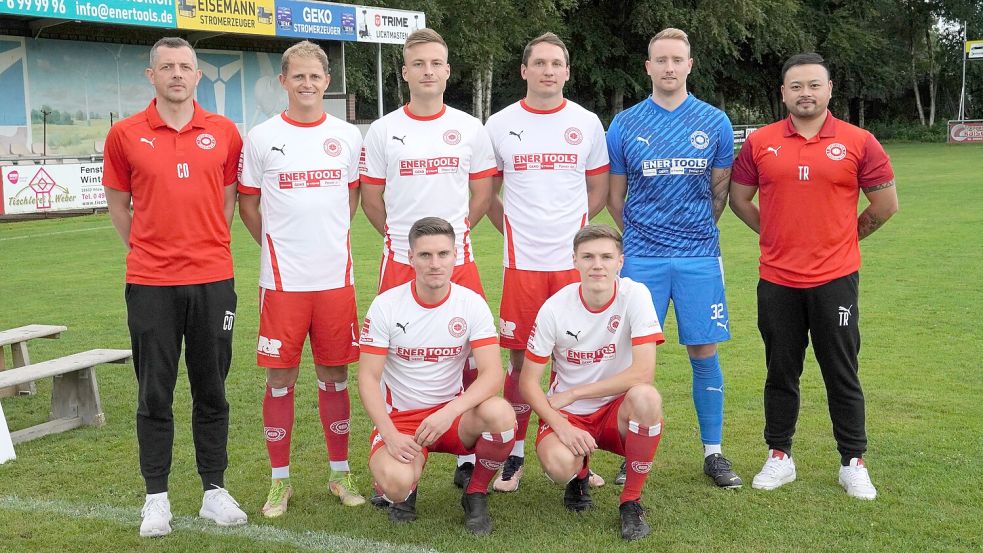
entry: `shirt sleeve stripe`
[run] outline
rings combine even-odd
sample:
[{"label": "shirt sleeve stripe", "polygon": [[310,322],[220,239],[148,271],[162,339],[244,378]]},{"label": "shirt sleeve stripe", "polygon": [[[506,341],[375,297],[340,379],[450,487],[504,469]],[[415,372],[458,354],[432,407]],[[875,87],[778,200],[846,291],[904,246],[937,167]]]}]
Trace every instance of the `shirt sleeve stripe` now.
[{"label": "shirt sleeve stripe", "polygon": [[377,178],[368,176],[364,174],[360,176],[360,182],[365,184],[374,185],[386,185],[386,178]]},{"label": "shirt sleeve stripe", "polygon": [[243,194],[252,195],[261,195],[261,189],[256,187],[248,186],[244,184],[240,183],[237,188],[238,192]]},{"label": "shirt sleeve stripe", "polygon": [[360,183],[360,179],[355,179],[357,180],[351,181],[348,185],[349,189],[353,189],[358,187]]},{"label": "shirt sleeve stripe", "polygon": [[498,345],[499,341],[497,336],[490,336],[492,337],[483,338],[469,342],[472,349],[476,349],[484,346],[493,345]]},{"label": "shirt sleeve stripe", "polygon": [[586,176],[592,176],[606,172],[610,171],[610,164],[606,164],[601,166],[594,169],[590,169],[586,171]]},{"label": "shirt sleeve stripe", "polygon": [[549,356],[540,356],[533,353],[527,349],[525,353],[525,357],[530,360],[534,362],[542,364],[546,364],[549,360]]},{"label": "shirt sleeve stripe", "polygon": [[379,347],[370,345],[360,344],[359,347],[361,353],[368,353],[378,355],[387,355],[388,351],[388,348]]},{"label": "shirt sleeve stripe", "polygon": [[497,166],[477,173],[469,173],[469,180],[476,180],[494,176],[499,172],[498,171]]},{"label": "shirt sleeve stripe", "polygon": [[631,340],[632,346],[640,345],[642,344],[654,342],[658,345],[664,343],[665,341],[663,333],[662,332],[654,334],[645,336],[633,337]]}]

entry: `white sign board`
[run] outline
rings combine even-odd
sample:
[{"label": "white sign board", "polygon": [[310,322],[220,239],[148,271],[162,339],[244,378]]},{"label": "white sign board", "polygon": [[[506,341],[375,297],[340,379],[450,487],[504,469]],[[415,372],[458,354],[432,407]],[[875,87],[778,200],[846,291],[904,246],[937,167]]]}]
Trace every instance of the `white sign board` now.
[{"label": "white sign board", "polygon": [[983,60],[983,40],[977,40],[973,41],[967,41],[965,44],[965,50],[967,59],[972,60]]},{"label": "white sign board", "polygon": [[415,12],[402,10],[382,9],[363,6],[356,6],[356,25],[357,41],[362,42],[394,44],[403,44],[410,33],[416,30],[426,27],[425,13],[421,12]]},{"label": "white sign board", "polygon": [[21,214],[107,207],[104,190],[102,184],[102,163],[77,164],[16,165],[2,167],[2,191],[3,205],[0,214]]}]

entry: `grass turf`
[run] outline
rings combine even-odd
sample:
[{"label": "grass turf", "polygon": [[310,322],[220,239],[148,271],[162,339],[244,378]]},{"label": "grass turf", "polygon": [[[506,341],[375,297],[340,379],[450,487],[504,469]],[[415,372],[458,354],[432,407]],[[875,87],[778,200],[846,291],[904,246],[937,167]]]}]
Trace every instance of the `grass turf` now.
[{"label": "grass turf", "polygon": [[[983,274],[980,163],[981,149],[970,146],[898,145],[888,147],[897,173],[901,210],[885,227],[863,242],[861,374],[867,398],[868,464],[880,497],[872,503],[848,499],[836,482],[838,458],[831,433],[822,381],[810,351],[802,381],[802,405],[795,445],[798,481],[773,492],[753,491],[748,484],[766,456],[762,432],[763,349],[756,328],[757,237],[727,211],[720,222],[733,338],[720,348],[727,386],[724,450],[748,485],[734,492],[717,490],[702,473],[701,450],[690,391],[691,371],[669,315],[666,346],[660,346],[656,382],[665,400],[665,432],[644,496],[653,535],[639,545],[624,545],[617,534],[617,487],[594,490],[595,511],[578,517],[561,506],[562,489],[542,478],[529,435],[526,476],[517,495],[493,495],[490,504],[497,531],[479,542],[463,531],[458,489],[451,484],[452,457],[433,455],[420,486],[418,523],[395,527],[375,508],[343,508],[326,490],[327,464],[308,352],[297,391],[297,412],[291,466],[296,493],[287,516],[270,522],[258,515],[270,482],[260,411],[264,373],[255,366],[258,248],[236,220],[233,241],[239,300],[233,367],[227,384],[232,416],[226,484],[250,516],[249,530],[216,531],[195,521],[201,492],[194,465],[187,380],[180,378],[175,396],[176,437],[170,491],[177,531],[163,540],[141,540],[136,535],[143,495],[134,433],[135,381],[130,366],[107,365],[97,369],[107,426],[82,429],[19,445],[17,460],[0,466],[0,551],[192,550],[239,551],[334,549],[375,551],[428,548],[440,550],[636,551],[640,547],[680,551],[851,550],[915,551],[980,549],[983,481],[976,468],[983,453],[983,378],[977,366],[983,352],[983,333],[973,320],[983,297],[978,279]],[[70,328],[60,340],[35,340],[29,347],[35,361],[97,347],[129,348],[123,299],[123,249],[106,215],[0,225],[0,328],[36,323],[63,324]],[[359,213],[352,234],[360,313],[365,313],[374,292],[381,240]],[[501,289],[501,238],[485,220],[474,230],[474,242],[489,302],[496,313]],[[3,408],[13,430],[47,419],[50,381],[40,381],[38,396],[3,399]],[[352,462],[363,491],[368,491],[367,438],[370,428],[353,387]],[[602,452],[593,458],[594,469],[611,481],[621,459]]]}]

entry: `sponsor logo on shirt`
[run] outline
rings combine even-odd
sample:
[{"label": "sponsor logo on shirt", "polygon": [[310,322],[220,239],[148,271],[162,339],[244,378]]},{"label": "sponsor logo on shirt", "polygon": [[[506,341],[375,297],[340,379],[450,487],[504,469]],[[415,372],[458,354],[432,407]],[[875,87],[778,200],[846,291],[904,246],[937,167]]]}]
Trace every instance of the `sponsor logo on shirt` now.
[{"label": "sponsor logo on shirt", "polygon": [[616,344],[608,344],[594,351],[582,351],[572,349],[568,350],[566,358],[569,363],[577,365],[586,365],[598,363],[604,361],[614,359],[616,352]]},{"label": "sponsor logo on shirt", "polygon": [[514,335],[516,327],[516,322],[510,321],[500,318],[500,331],[503,337],[514,338]]},{"label": "sponsor logo on shirt", "polygon": [[366,318],[361,328],[360,335],[361,333],[360,339],[362,343],[372,343],[373,341],[370,335],[370,330],[371,320],[368,318]]},{"label": "sponsor logo on shirt", "polygon": [[828,158],[832,160],[837,161],[841,160],[845,158],[847,154],[847,149],[843,144],[839,143],[831,143],[826,149],[826,154]]},{"label": "sponsor logo on shirt", "polygon": [[438,362],[444,359],[453,358],[459,356],[463,350],[463,346],[435,347],[407,347],[397,346],[394,352],[396,355],[408,361]]},{"label": "sponsor logo on shirt", "polygon": [[567,142],[572,145],[577,145],[581,143],[583,139],[583,135],[580,129],[576,127],[570,127],[564,132],[564,137]]},{"label": "sponsor logo on shirt", "polygon": [[280,189],[315,188],[341,185],[342,170],[338,169],[321,169],[317,170],[284,172],[278,174],[278,184]]},{"label": "sponsor logo on shirt", "polygon": [[448,331],[450,335],[456,338],[459,338],[463,336],[467,330],[467,323],[463,318],[459,317],[454,317],[448,324]]},{"label": "sponsor logo on shirt", "polygon": [[217,143],[214,136],[208,133],[203,133],[198,135],[196,139],[196,143],[199,148],[203,150],[209,150],[214,149]]},{"label": "sponsor logo on shirt", "polygon": [[333,157],[337,157],[342,151],[341,143],[337,139],[333,138],[327,138],[323,144],[323,148],[326,154]]},{"label": "sponsor logo on shirt", "polygon": [[644,176],[691,175],[704,175],[708,166],[708,160],[704,158],[671,158],[667,159],[642,160],[642,172]]},{"label": "sponsor logo on shirt", "polygon": [[460,143],[461,139],[461,135],[459,131],[451,129],[447,131],[443,134],[443,139],[446,144],[451,145],[456,145]]},{"label": "sponsor logo on shirt", "polygon": [[614,334],[620,326],[621,322],[621,315],[612,315],[608,322],[607,329],[610,333]]},{"label": "sponsor logo on shirt", "polygon": [[539,170],[576,170],[578,162],[578,154],[552,153],[536,153],[532,154],[517,154],[513,155],[513,164],[516,171]]},{"label": "sponsor logo on shirt", "polygon": [[460,162],[459,157],[444,156],[446,157],[418,159],[408,159],[400,160],[399,169],[400,176],[420,176],[440,174],[448,174],[457,173]]}]

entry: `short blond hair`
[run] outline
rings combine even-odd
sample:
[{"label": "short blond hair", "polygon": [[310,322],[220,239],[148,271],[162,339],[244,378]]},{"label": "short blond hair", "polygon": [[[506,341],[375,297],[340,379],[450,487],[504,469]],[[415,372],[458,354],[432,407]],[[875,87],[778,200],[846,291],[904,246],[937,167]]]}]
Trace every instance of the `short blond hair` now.
[{"label": "short blond hair", "polygon": [[329,64],[327,56],[324,50],[318,44],[305,40],[295,44],[290,47],[282,54],[281,61],[281,74],[286,76],[289,69],[289,62],[291,58],[302,58],[315,59],[321,63],[324,70],[325,75],[329,75]]},{"label": "short blond hair", "polygon": [[559,36],[551,32],[547,32],[530,41],[525,47],[522,58],[522,65],[528,65],[532,50],[535,45],[544,43],[556,46],[562,50],[567,67],[570,63],[570,59],[568,50],[565,44]]},{"label": "short blond hair", "polygon": [[403,46],[403,56],[405,62],[407,49],[420,44],[435,43],[442,45],[447,53],[448,48],[446,43],[440,34],[429,28],[422,28],[411,33],[407,38]]},{"label": "short blond hair", "polygon": [[579,246],[583,243],[590,241],[602,239],[608,239],[614,241],[617,247],[619,253],[623,253],[623,242],[622,237],[619,232],[607,225],[599,224],[589,224],[580,229],[575,235],[573,243],[575,253]]},{"label": "short blond hair", "polygon": [[666,39],[679,40],[686,44],[688,52],[691,48],[687,33],[677,28],[670,27],[662,30],[652,37],[648,45],[647,50],[650,58],[651,56],[651,48],[654,43],[659,40]]}]

